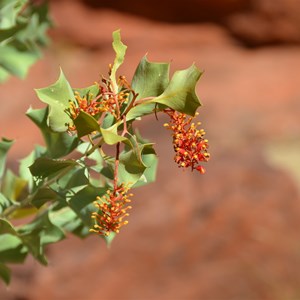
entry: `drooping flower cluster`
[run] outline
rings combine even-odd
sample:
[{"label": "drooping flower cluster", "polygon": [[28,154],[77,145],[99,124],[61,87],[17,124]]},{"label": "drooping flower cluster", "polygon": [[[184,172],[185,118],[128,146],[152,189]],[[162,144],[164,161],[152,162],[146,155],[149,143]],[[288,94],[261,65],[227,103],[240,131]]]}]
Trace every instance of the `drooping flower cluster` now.
[{"label": "drooping flower cluster", "polygon": [[123,219],[129,216],[128,209],[129,211],[132,207],[128,205],[131,201],[128,197],[134,196],[128,193],[129,188],[123,185],[123,184],[112,190],[114,191],[108,190],[105,196],[97,197],[97,201],[93,202],[98,209],[98,212],[93,212],[91,217],[95,220],[95,224],[92,229],[90,229],[91,232],[95,232],[101,235],[109,236],[111,232],[119,233],[120,228],[124,225],[128,224],[128,221]]},{"label": "drooping flower cluster", "polygon": [[208,148],[208,140],[204,139],[205,131],[202,129],[196,129],[202,123],[192,123],[193,117],[187,116],[186,114],[177,112],[172,109],[167,109],[163,111],[170,117],[170,122],[163,125],[173,131],[172,135],[173,139],[173,143],[175,154],[174,160],[178,165],[180,167],[187,168],[191,168],[192,171],[196,170],[203,174],[205,173],[205,169],[200,163],[205,162],[209,161],[210,155],[207,150]]}]

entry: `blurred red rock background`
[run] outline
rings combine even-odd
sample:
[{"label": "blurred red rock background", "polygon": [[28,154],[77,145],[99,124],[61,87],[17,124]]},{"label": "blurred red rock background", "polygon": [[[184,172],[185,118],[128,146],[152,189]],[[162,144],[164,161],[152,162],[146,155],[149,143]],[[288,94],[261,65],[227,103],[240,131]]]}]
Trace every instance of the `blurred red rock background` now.
[{"label": "blurred red rock background", "polygon": [[300,224],[299,174],[300,132],[300,4],[298,0],[214,0],[156,1],[146,2],[137,0],[91,1],[50,1],[50,11],[56,26],[49,32],[53,42],[44,52],[44,57],[30,71],[25,81],[13,78],[1,86],[0,135],[18,139],[10,154],[9,162],[12,168],[17,168],[18,160],[29,152],[34,144],[43,142],[39,132],[24,115],[29,106],[42,107],[32,89],[46,86],[56,81],[61,66],[73,86],[83,87],[91,84],[107,71],[107,67],[114,59],[111,43],[111,32],[120,27],[124,43],[128,45],[127,58],[120,71],[130,79],[141,57],[147,53],[150,61],[172,61],[173,70],[187,67],[194,62],[205,71],[196,90],[204,104],[199,115],[210,142],[212,159],[207,165],[207,174],[203,176],[178,169],[173,162],[173,153],[169,132],[163,129],[164,120],[161,116],[158,122],[148,117],[141,124],[141,133],[156,143],[160,162],[156,183],[136,190],[129,224],[114,241],[110,249],[95,235],[83,241],[71,236],[66,240],[48,248],[49,268],[42,267],[29,258],[24,266],[13,266],[14,274],[10,288],[0,287],[0,300],[58,300],[62,299],[95,300],[184,299],[201,300],[288,300],[300,299]]}]

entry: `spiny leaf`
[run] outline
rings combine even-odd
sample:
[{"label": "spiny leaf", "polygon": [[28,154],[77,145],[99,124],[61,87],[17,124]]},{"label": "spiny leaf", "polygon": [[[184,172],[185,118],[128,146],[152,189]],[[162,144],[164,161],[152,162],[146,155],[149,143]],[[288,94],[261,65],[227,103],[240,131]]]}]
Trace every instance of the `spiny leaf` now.
[{"label": "spiny leaf", "polygon": [[201,104],[196,94],[195,89],[197,83],[202,73],[194,64],[187,69],[175,72],[172,78],[164,92],[159,96],[149,101],[151,102],[163,104],[177,111],[190,115],[195,115],[196,110]]},{"label": "spiny leaf", "polygon": [[66,112],[69,107],[69,101],[75,101],[74,93],[69,83],[61,70],[59,78],[55,83],[47,87],[35,90],[40,100],[45,103],[49,105],[49,113],[47,122],[50,127],[53,131],[60,132],[65,132],[68,128],[67,124],[72,124],[72,120]]},{"label": "spiny leaf", "polygon": [[47,155],[52,158],[59,158],[64,156],[68,154],[74,150],[77,146],[79,142],[76,136],[72,136],[65,132],[53,132],[47,124],[47,120],[49,111],[48,107],[41,109],[34,109],[30,108],[25,114],[38,126],[42,133],[47,147]]},{"label": "spiny leaf", "polygon": [[131,83],[132,88],[138,95],[137,99],[140,99],[148,97],[154,97],[158,96],[163,93],[167,86],[169,82],[169,75],[170,63],[159,63],[149,62],[145,55],[141,60],[136,70],[132,80],[132,85]]}]

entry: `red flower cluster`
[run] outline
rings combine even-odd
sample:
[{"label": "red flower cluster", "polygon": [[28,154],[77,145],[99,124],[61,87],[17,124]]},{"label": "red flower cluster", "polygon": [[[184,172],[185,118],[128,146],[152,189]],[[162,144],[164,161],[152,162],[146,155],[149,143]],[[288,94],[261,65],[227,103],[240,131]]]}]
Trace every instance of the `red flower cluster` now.
[{"label": "red flower cluster", "polygon": [[112,191],[108,190],[106,195],[102,197],[97,197],[97,201],[93,202],[98,209],[98,212],[92,212],[92,218],[95,219],[95,224],[91,230],[89,231],[98,233],[101,235],[109,236],[110,232],[119,233],[120,228],[124,225],[128,224],[128,220],[122,221],[125,217],[129,216],[128,210],[133,207],[127,205],[132,201],[127,198],[133,196],[132,194],[128,194],[129,189],[122,184],[116,188]]},{"label": "red flower cluster", "polygon": [[[110,79],[102,78],[101,83],[96,83],[99,87],[99,94],[94,98],[92,94],[88,94],[83,97],[80,96],[79,92],[75,91],[75,101],[70,100],[69,107],[66,111],[72,120],[75,120],[81,111],[83,111],[92,116],[95,116],[104,112],[108,112],[114,116],[114,117],[119,119],[122,105],[128,101],[129,96],[131,89],[129,84],[124,76],[120,76],[117,83],[118,85],[118,93],[114,94],[112,87],[112,83]],[[76,126],[69,124],[68,132],[76,131]]]},{"label": "red flower cluster", "polygon": [[191,167],[192,171],[196,170],[203,174],[205,173],[205,168],[199,163],[208,161],[211,155],[207,152],[208,146],[208,140],[204,139],[205,131],[202,129],[196,129],[202,123],[192,123],[193,117],[188,117],[186,114],[177,112],[172,109],[167,109],[163,111],[168,114],[170,118],[170,122],[163,125],[173,131],[173,144],[175,152],[176,153],[174,159],[177,164],[182,167],[186,168]]}]

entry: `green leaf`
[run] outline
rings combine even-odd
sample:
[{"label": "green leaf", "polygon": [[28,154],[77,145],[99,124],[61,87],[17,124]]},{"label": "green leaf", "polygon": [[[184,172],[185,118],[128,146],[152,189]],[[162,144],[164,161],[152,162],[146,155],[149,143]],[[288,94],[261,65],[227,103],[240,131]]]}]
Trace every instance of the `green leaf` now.
[{"label": "green leaf", "polygon": [[0,142],[0,177],[1,179],[4,173],[5,168],[6,160],[7,153],[12,145],[13,145],[14,141],[13,140],[5,139],[7,138],[2,138]]},{"label": "green leaf", "polygon": [[47,155],[53,158],[59,158],[64,156],[72,152],[77,146],[79,142],[78,138],[76,136],[72,136],[65,132],[53,132],[49,127],[47,123],[48,114],[49,110],[47,106],[46,108],[33,110],[31,107],[25,114],[38,126],[41,131],[45,141],[47,148]]},{"label": "green leaf", "polygon": [[113,32],[113,43],[112,43],[114,51],[115,51],[116,55],[113,66],[112,65],[111,75],[110,77],[115,87],[117,86],[116,77],[116,72],[118,69],[122,64],[123,63],[127,47],[127,46],[122,43],[121,39],[120,30],[117,30]]},{"label": "green leaf", "polygon": [[70,159],[68,160],[58,160],[42,157],[37,159],[36,159],[34,163],[29,167],[30,170],[32,175],[35,176],[45,178],[58,172],[60,172],[67,169],[71,169],[77,165],[76,161]]},{"label": "green leaf", "polygon": [[81,219],[79,219],[77,215],[72,209],[68,207],[65,207],[57,211],[50,211],[49,216],[53,224],[66,231],[71,232],[77,232],[77,230],[83,226]]},{"label": "green leaf", "polygon": [[143,164],[147,167],[146,168],[143,174],[135,184],[134,187],[139,187],[144,185],[155,181],[156,180],[156,176],[158,161],[158,159],[154,149],[153,149],[152,145],[149,144],[149,145],[143,148],[142,157]]},{"label": "green leaf", "polygon": [[36,159],[46,154],[46,148],[39,145],[36,145],[34,149],[29,155],[24,158],[20,160],[19,169],[19,174],[21,178],[26,180],[28,185],[28,188],[29,192],[32,192],[34,185],[34,179],[29,169],[29,167],[33,164]]},{"label": "green leaf", "polygon": [[51,222],[49,218],[48,211],[41,215],[30,223],[23,226],[18,230],[18,235],[25,245],[26,245],[33,256],[36,259],[42,264],[47,265],[47,260],[45,256],[44,250],[44,246],[48,244],[57,242],[63,239],[65,236],[62,230]]},{"label": "green leaf", "polygon": [[113,145],[118,143],[119,142],[123,142],[128,140],[127,138],[119,135],[118,134],[117,129],[120,124],[119,122],[106,129],[102,128],[101,129],[101,133],[103,137],[105,143],[109,145]]},{"label": "green leaf", "polygon": [[7,170],[7,171],[4,177],[1,190],[2,190],[3,195],[11,201],[16,201],[20,200],[23,196],[27,194],[26,188],[27,186],[27,181],[20,177],[15,175],[11,170]]},{"label": "green leaf", "polygon": [[19,13],[22,8],[27,1],[28,0],[2,0],[0,4],[0,29],[4,29],[13,27],[16,23],[16,20]]},{"label": "green leaf", "polygon": [[58,195],[51,189],[47,187],[45,187],[37,190],[37,191],[34,195],[33,200],[32,198],[31,204],[35,206],[37,208],[39,208],[49,201],[53,201],[58,199]]},{"label": "green leaf", "polygon": [[12,234],[10,235],[18,236],[18,233],[17,232],[11,223],[6,220],[2,218],[0,218],[0,234]]},{"label": "green leaf", "polygon": [[74,121],[74,125],[76,126],[77,134],[78,134],[78,138],[80,138],[91,133],[95,131],[99,131],[100,129],[100,127],[96,119],[87,113],[81,110],[79,114]]},{"label": "green leaf", "polygon": [[194,64],[187,69],[175,72],[165,91],[159,96],[149,101],[151,102],[163,104],[177,111],[190,115],[194,116],[197,109],[201,104],[196,94],[195,89],[197,83],[202,73]]},{"label": "green leaf", "polygon": [[67,124],[72,124],[73,122],[72,120],[66,112],[69,107],[69,101],[75,101],[74,93],[69,83],[61,70],[59,78],[55,83],[47,87],[35,90],[40,100],[50,106],[47,123],[53,131],[58,132],[65,132],[68,128]]},{"label": "green leaf", "polygon": [[1,192],[0,194],[0,214],[4,212],[3,211],[12,205],[12,202],[5,197]]},{"label": "green leaf", "polygon": [[9,285],[11,276],[11,272],[9,268],[4,264],[0,263],[0,275],[1,279],[5,282],[6,285]]},{"label": "green leaf", "polygon": [[7,263],[23,263],[26,257],[28,252],[27,248],[23,245],[22,241],[17,237],[13,235],[9,234],[2,234],[0,237],[0,262]]},{"label": "green leaf", "polygon": [[21,78],[25,78],[27,74],[29,68],[38,58],[38,57],[37,53],[33,53],[29,51],[20,51],[11,46],[7,45],[7,46],[2,45],[0,48],[1,53],[0,58],[0,66],[6,71]]},{"label": "green leaf", "polygon": [[[146,165],[143,159],[147,158],[148,162],[153,162],[153,157],[149,157],[155,154],[155,152],[153,148],[153,144],[139,144],[131,149],[124,150],[120,155],[120,160],[118,172],[119,176],[119,182],[126,184],[129,186],[135,185],[139,180],[146,181],[147,179],[144,174],[146,170],[149,166]],[[153,168],[148,175],[150,182],[152,174],[155,170],[154,165]]]},{"label": "green leaf", "polygon": [[[140,62],[136,70],[132,80],[132,88],[138,95],[137,99],[143,99],[149,97],[156,97],[163,93],[168,85],[169,81],[169,75],[170,63],[157,63],[149,62],[145,55]],[[155,109],[155,103],[151,103],[147,102],[147,103],[139,105],[134,106],[128,113],[126,117],[127,121],[134,119],[141,116],[153,113]]]},{"label": "green leaf", "polygon": [[158,96],[163,93],[167,86],[169,82],[169,75],[170,63],[157,63],[149,62],[145,55],[140,62],[136,70],[132,80],[132,88],[135,92],[139,94],[137,98],[138,99],[149,97],[154,97]]},{"label": "green leaf", "polygon": [[93,204],[93,203],[96,199],[97,196],[101,196],[105,194],[107,190],[107,188],[98,188],[91,185],[88,185],[88,186],[81,190],[77,193],[69,200],[69,204],[72,209],[83,222],[87,227],[91,228],[92,226],[91,213],[96,210]]}]

